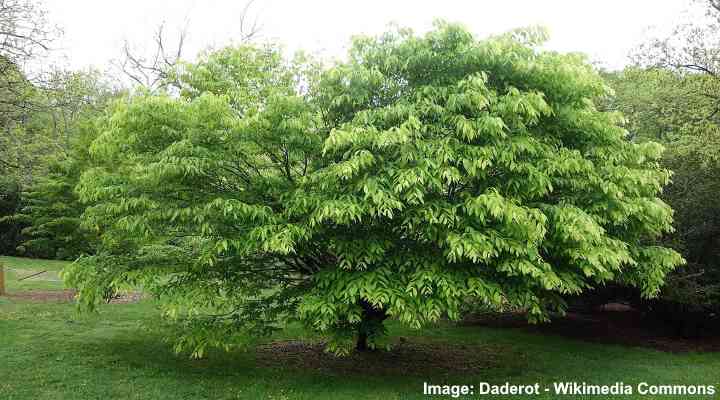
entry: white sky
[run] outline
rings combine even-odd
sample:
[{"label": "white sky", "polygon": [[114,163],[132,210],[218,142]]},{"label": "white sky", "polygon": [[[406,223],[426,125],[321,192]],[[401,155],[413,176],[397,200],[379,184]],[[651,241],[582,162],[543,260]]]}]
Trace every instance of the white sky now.
[{"label": "white sky", "polygon": [[[480,36],[498,33],[527,25],[544,25],[550,29],[551,37],[548,48],[563,51],[581,51],[608,67],[617,68],[625,65],[627,53],[645,37],[649,26],[668,26],[678,19],[689,3],[684,0],[432,0],[315,0],[303,1],[281,0],[256,0],[251,10],[263,25],[262,37],[282,43],[291,51],[302,49],[320,54],[327,58],[343,57],[352,34],[380,34],[391,21],[423,33],[429,29],[433,20],[438,18],[461,23]],[[110,59],[120,57],[123,39],[139,45],[149,41],[158,24],[165,21],[168,33],[179,30],[189,19],[189,35],[185,53],[192,55],[209,46],[221,46],[239,38],[238,20],[245,0],[44,0],[51,21],[64,29],[65,35],[56,45],[71,69],[92,66],[105,70]]]}]

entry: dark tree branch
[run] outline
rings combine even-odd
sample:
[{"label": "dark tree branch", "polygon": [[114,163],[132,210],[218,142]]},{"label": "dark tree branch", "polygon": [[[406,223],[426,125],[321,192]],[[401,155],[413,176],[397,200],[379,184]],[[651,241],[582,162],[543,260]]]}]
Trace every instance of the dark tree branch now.
[{"label": "dark tree branch", "polygon": [[182,58],[188,32],[188,22],[178,33],[177,43],[173,48],[169,47],[165,28],[165,23],[161,23],[155,33],[153,39],[154,48],[149,56],[140,54],[129,42],[125,42],[122,50],[123,54],[121,60],[116,60],[112,63],[124,76],[135,84],[154,92],[168,89],[171,86],[179,86],[174,80],[171,72],[176,69]]},{"label": "dark tree branch", "polygon": [[259,23],[259,19],[256,15],[250,22],[250,9],[256,1],[254,0],[249,0],[245,5],[242,10],[239,18],[239,26],[241,38],[242,43],[249,42],[256,38],[259,34],[263,27]]},{"label": "dark tree branch", "polygon": [[720,0],[708,0],[710,7],[717,11],[718,12],[720,12]]},{"label": "dark tree branch", "polygon": [[17,123],[19,118],[23,118],[24,111],[34,106],[31,103],[32,96],[28,95],[38,83],[42,83],[40,77],[29,77],[23,69],[27,62],[51,49],[50,44],[60,33],[59,29],[50,26],[46,18],[46,14],[37,0],[0,0],[0,97],[5,107],[0,108],[0,120],[10,124]]}]

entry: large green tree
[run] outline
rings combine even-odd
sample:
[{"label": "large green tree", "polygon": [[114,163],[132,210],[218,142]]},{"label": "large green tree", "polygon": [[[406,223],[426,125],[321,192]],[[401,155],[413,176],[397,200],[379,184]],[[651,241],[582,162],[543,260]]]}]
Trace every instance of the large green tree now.
[{"label": "large green tree", "polygon": [[178,348],[189,348],[200,354],[208,345],[228,345],[236,332],[265,332],[287,319],[297,319],[330,338],[329,347],[340,354],[355,345],[360,351],[378,343],[386,317],[417,328],[444,317],[459,318],[460,303],[471,297],[489,304],[509,303],[527,309],[531,320],[546,320],[550,311],[563,309],[562,296],[616,280],[639,287],[646,296],[656,295],[666,273],[682,261],[676,252],[653,244],[654,238],[670,229],[672,210],[656,197],[670,177],[657,163],[663,149],[655,143],[636,144],[629,141],[618,114],[598,111],[592,100],[606,92],[604,81],[581,56],[542,51],[543,31],[523,30],[480,41],[461,27],[442,23],[423,37],[404,30],[354,41],[348,60],[318,74],[310,62],[287,63],[274,48],[245,46],[212,53],[185,70],[183,97],[141,96],[117,107],[91,148],[97,165],[83,175],[77,192],[88,206],[84,223],[103,239],[98,254],[73,265],[66,277],[79,288],[81,304],[92,305],[114,290],[140,283],[165,301],[167,313],[181,324]]}]

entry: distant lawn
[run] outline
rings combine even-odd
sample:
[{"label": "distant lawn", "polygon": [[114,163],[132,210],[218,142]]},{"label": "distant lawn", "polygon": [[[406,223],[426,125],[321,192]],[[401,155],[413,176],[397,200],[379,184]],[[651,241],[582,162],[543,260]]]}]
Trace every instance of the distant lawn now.
[{"label": "distant lawn", "polygon": [[[476,385],[480,382],[549,383],[555,381],[574,381],[608,385],[618,381],[633,385],[643,381],[653,384],[699,384],[720,386],[720,353],[670,354],[648,349],[596,344],[531,333],[524,330],[458,326],[443,324],[421,331],[412,331],[391,322],[390,331],[397,341],[402,336],[408,344],[441,345],[452,350],[457,364],[463,367],[465,351],[468,359],[481,365],[471,373],[443,373],[423,365],[434,360],[421,358],[407,369],[387,364],[388,371],[378,371],[374,363],[358,363],[354,371],[315,368],[313,363],[288,358],[286,354],[266,352],[268,345],[228,353],[212,352],[207,359],[191,360],[182,355],[175,355],[160,333],[143,327],[155,325],[159,313],[152,301],[102,306],[99,315],[78,315],[71,303],[33,303],[0,298],[0,400],[53,399],[305,399],[309,400],[402,399],[451,398],[447,397],[427,397],[422,394],[423,382]],[[274,340],[298,339],[307,336],[302,329],[294,326],[276,336]],[[557,398],[549,394],[514,398]],[[665,396],[661,399],[683,399],[685,396]],[[636,396],[615,398],[654,398]]]},{"label": "distant lawn", "polygon": [[[34,290],[45,290],[52,291],[65,289],[63,283],[59,280],[58,273],[71,262],[64,261],[47,260],[0,256],[0,262],[5,267],[6,283],[6,288],[10,293],[19,291]],[[41,271],[48,271],[48,273],[42,274],[36,277],[19,281],[22,278]]]},{"label": "distant lawn", "polygon": [[61,270],[70,263],[69,261],[47,260],[27,258],[4,256],[0,256],[0,263],[12,268],[42,270],[57,271]]}]

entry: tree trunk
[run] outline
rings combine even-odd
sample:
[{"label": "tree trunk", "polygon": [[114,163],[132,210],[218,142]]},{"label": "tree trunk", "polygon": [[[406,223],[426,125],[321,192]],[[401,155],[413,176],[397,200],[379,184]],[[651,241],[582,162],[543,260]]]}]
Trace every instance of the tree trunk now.
[{"label": "tree trunk", "polygon": [[356,351],[359,352],[364,352],[368,350],[367,340],[368,338],[367,334],[363,331],[361,329],[358,333],[358,336],[356,344]]},{"label": "tree trunk", "polygon": [[5,289],[5,278],[4,267],[2,263],[0,263],[0,296],[2,296],[6,294]]},{"label": "tree trunk", "polygon": [[364,352],[369,350],[368,344],[368,340],[372,335],[380,333],[384,319],[387,319],[387,315],[383,309],[377,309],[364,300],[360,300],[360,304],[363,309],[362,319],[358,326],[358,331],[355,349],[359,352]]}]

